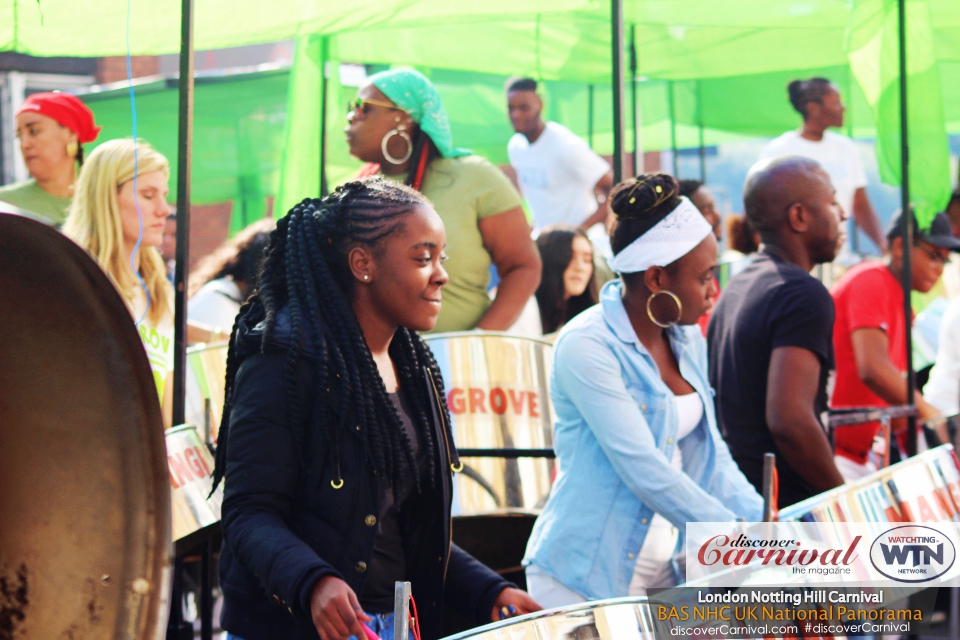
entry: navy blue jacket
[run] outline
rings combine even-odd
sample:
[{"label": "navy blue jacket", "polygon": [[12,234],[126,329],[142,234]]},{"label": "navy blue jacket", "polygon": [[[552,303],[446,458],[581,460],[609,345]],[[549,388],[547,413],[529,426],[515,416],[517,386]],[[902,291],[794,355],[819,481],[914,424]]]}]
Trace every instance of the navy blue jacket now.
[{"label": "navy blue jacket", "polygon": [[[249,329],[242,318],[236,341],[236,355],[242,359],[235,381],[234,401],[230,416],[222,514],[223,537],[220,572],[224,598],[221,627],[246,640],[318,639],[310,614],[310,595],[317,580],[332,575],[343,579],[361,597],[376,533],[374,514],[380,514],[380,486],[372,464],[366,460],[362,439],[350,428],[339,434],[338,443],[343,486],[335,490],[332,458],[314,402],[317,373],[310,357],[300,358],[296,378],[304,422],[298,429],[289,422],[285,376],[286,350],[282,344],[260,353],[262,324]],[[432,417],[438,460],[435,488],[424,487],[405,501],[401,518],[410,581],[420,617],[423,639],[440,637],[443,606],[450,605],[479,624],[488,623],[497,595],[510,584],[451,542],[452,475],[442,416],[435,405]],[[438,395],[424,370],[423,382],[436,403]]]}]

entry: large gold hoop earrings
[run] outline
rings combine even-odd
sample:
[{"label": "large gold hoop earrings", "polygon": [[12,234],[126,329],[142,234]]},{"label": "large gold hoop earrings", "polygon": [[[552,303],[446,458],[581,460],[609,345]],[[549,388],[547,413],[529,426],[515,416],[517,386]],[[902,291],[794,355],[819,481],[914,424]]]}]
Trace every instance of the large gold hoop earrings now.
[{"label": "large gold hoop earrings", "polygon": [[[383,157],[390,163],[394,165],[400,165],[409,160],[413,152],[413,144],[409,135],[406,131],[404,125],[400,125],[387,133],[383,138],[381,144],[381,149]],[[393,157],[388,150],[388,141],[395,136],[399,136],[407,143],[407,152],[400,158]]]},{"label": "large gold hoop earrings", "polygon": [[[663,290],[653,294],[647,299],[646,306],[647,315],[654,324],[662,328],[669,328],[679,323],[682,316],[682,304],[677,295],[668,290]],[[663,323],[657,320],[653,314],[651,305],[655,297],[662,294],[667,295],[673,299],[678,308],[677,319],[669,323]]]}]

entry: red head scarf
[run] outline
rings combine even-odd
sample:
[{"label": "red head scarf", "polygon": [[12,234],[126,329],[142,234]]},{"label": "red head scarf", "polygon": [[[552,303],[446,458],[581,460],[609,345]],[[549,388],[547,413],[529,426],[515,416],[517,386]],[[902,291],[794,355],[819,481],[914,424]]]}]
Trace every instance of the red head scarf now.
[{"label": "red head scarf", "polygon": [[18,111],[17,115],[24,112],[34,112],[51,118],[76,133],[80,144],[93,142],[97,137],[102,127],[96,126],[93,113],[81,100],[72,94],[45,92],[29,95]]}]

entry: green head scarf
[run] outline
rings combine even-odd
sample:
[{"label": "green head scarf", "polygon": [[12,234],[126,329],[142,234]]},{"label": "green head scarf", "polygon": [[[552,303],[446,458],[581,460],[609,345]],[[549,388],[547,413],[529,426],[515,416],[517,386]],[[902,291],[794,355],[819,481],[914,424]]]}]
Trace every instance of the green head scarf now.
[{"label": "green head scarf", "polygon": [[370,82],[389,98],[392,102],[406,110],[424,133],[428,134],[443,158],[459,157],[472,154],[470,150],[453,147],[451,129],[438,92],[434,85],[420,72],[407,68],[399,68],[377,73],[369,78]]}]

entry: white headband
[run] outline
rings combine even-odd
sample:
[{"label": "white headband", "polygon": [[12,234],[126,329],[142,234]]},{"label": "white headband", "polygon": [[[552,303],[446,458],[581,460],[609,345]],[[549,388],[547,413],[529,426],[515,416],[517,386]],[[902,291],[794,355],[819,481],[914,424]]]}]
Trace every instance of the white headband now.
[{"label": "white headband", "polygon": [[667,266],[688,253],[707,237],[713,231],[711,226],[692,202],[687,197],[681,197],[681,202],[672,212],[618,253],[609,264],[610,268],[617,273],[633,273],[645,271],[652,266]]}]

